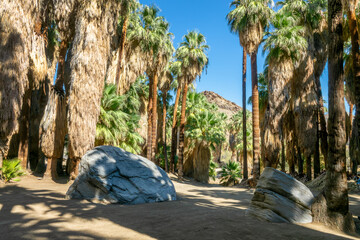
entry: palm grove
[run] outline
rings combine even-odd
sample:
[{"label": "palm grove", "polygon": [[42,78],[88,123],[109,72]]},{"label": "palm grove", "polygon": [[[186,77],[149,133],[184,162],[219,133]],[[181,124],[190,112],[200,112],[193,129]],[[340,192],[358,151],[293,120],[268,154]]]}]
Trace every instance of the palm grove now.
[{"label": "palm grove", "polygon": [[[287,164],[289,174],[305,175],[308,181],[317,176],[326,168],[327,183],[323,194],[327,209],[327,217],[319,217],[319,221],[331,222],[335,218],[349,220],[346,175],[346,142],[350,143],[351,174],[356,174],[359,159],[360,97],[360,66],[357,1],[350,0],[344,5],[340,0],[291,0],[279,1],[275,8],[268,0],[235,0],[231,4],[227,19],[231,31],[237,35],[243,50],[243,110],[235,114],[229,119],[202,95],[193,89],[193,84],[206,70],[209,63],[205,35],[190,30],[176,50],[173,45],[169,24],[156,7],[142,5],[134,0],[89,1],[73,0],[56,1],[50,0],[37,1],[37,5],[25,0],[5,1],[0,8],[0,96],[0,160],[18,157],[24,167],[56,178],[63,168],[63,155],[67,156],[65,170],[72,178],[76,177],[78,164],[82,156],[94,146],[107,144],[118,146],[128,151],[143,155],[168,171],[177,172],[181,179],[184,174],[200,181],[208,181],[210,160],[226,145],[232,153],[232,161],[241,158],[243,178],[248,179],[251,172],[254,181],[260,177],[262,167],[279,167],[284,171]],[[320,81],[326,62],[329,70],[329,106],[327,123]],[[251,58],[252,112],[246,111],[246,60],[248,54]],[[264,72],[257,74],[257,54],[260,48],[267,54]],[[346,116],[344,97],[350,105],[350,116]],[[352,114],[353,105],[356,109],[354,120]],[[231,141],[227,142],[226,135],[230,135]],[[174,92],[174,105],[170,104]]]}]

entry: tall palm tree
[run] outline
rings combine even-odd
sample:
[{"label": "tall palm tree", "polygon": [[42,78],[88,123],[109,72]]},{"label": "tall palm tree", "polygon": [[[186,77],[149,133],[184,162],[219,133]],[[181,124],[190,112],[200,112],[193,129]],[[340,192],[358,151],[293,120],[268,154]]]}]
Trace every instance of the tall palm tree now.
[{"label": "tall palm tree", "polygon": [[314,220],[324,222],[328,225],[343,230],[354,230],[354,225],[352,216],[349,212],[349,205],[347,179],[345,165],[346,159],[345,148],[346,144],[345,133],[345,116],[343,72],[343,48],[344,44],[343,39],[343,8],[341,0],[329,0],[328,4],[329,42],[328,40],[329,52],[329,60],[328,64],[329,78],[329,117],[328,121],[329,127],[329,152],[324,193],[326,204],[321,204],[327,208],[320,212],[324,215],[320,216],[314,216]]},{"label": "tall palm tree", "polygon": [[160,82],[160,87],[159,87],[162,93],[163,112],[162,115],[163,116],[162,123],[162,133],[163,147],[163,151],[165,163],[165,171],[168,172],[169,170],[168,158],[167,154],[166,133],[166,126],[167,106],[167,96],[168,92],[171,88],[172,83],[174,80],[174,75],[177,75],[173,73],[177,70],[176,69],[175,62],[170,62],[162,76],[162,78]]},{"label": "tall palm tree", "polygon": [[185,122],[186,102],[188,87],[188,85],[192,82],[198,77],[200,77],[203,71],[208,65],[209,61],[207,55],[207,51],[210,47],[206,43],[206,38],[200,33],[195,31],[191,31],[186,35],[184,37],[184,41],[180,45],[176,52],[176,58],[182,62],[182,72],[184,76],[184,84],[182,96],[182,103],[180,125],[179,157],[178,164],[178,173],[180,179],[183,175],[183,162],[184,144]]},{"label": "tall palm tree", "polygon": [[[358,6],[358,0],[349,0],[348,3],[348,13],[347,11],[349,29],[350,33],[352,47],[351,47],[353,79],[353,86],[355,93],[355,115],[351,137],[351,146],[352,150],[353,150],[351,154],[355,160],[355,155],[360,155],[359,150],[355,150],[360,146],[360,98],[359,94],[360,90],[360,54],[359,45],[360,47],[359,31],[357,22],[356,9]],[[357,163],[353,160],[353,171],[358,171],[354,169],[357,168]]]},{"label": "tall palm tree", "polygon": [[[96,126],[100,111],[100,105],[102,96],[107,65],[110,57],[109,51],[113,38],[117,34],[116,30],[118,15],[119,1],[115,0],[106,1],[102,0],[94,2],[82,1],[77,14],[75,38],[72,43],[71,74],[72,84],[69,99],[68,117],[69,149],[69,158],[72,160],[71,165],[71,174],[73,179],[78,173],[78,164],[82,156],[89,150],[94,147],[96,132]],[[87,34],[90,30],[92,34]]]},{"label": "tall palm tree", "polygon": [[158,101],[157,97],[158,83],[158,78],[165,68],[173,53],[174,49],[172,42],[172,35],[169,31],[169,24],[162,16],[158,16],[159,9],[154,6],[145,6],[141,11],[137,22],[133,28],[132,33],[128,34],[131,41],[136,41],[140,44],[142,51],[148,55],[149,59],[146,71],[149,78],[149,83],[150,89],[148,109],[148,126],[147,149],[147,158],[155,162],[155,152],[157,136],[157,105]]},{"label": "tall palm tree", "polygon": [[276,167],[281,147],[280,134],[285,115],[290,107],[290,81],[293,76],[295,62],[301,58],[301,54],[306,48],[306,41],[301,35],[303,28],[295,25],[295,19],[289,14],[277,13],[272,20],[272,24],[275,29],[269,33],[265,41],[264,49],[269,51],[266,61],[269,63],[268,72],[269,85],[268,88],[268,106],[265,115],[265,131],[264,135],[265,165],[267,166]]},{"label": "tall palm tree", "polygon": [[120,74],[122,70],[123,66],[122,67],[123,56],[125,48],[128,24],[130,16],[131,10],[135,8],[138,4],[139,3],[135,0],[121,0],[121,14],[120,12],[121,17],[120,22],[121,20],[121,30],[120,41],[118,49],[118,60],[116,70],[115,80],[115,84],[117,87],[119,93],[119,89],[120,85],[119,82],[120,78]]},{"label": "tall palm tree", "polygon": [[252,107],[253,121],[253,163],[254,169],[253,173],[256,180],[260,174],[260,163],[259,159],[260,149],[260,140],[259,117],[259,107],[257,74],[257,53],[258,47],[263,38],[264,29],[268,26],[268,21],[272,14],[272,10],[268,7],[269,1],[267,0],[234,0],[230,6],[235,8],[226,16],[233,32],[239,33],[240,43],[251,57],[252,85],[252,93],[253,103]]},{"label": "tall palm tree", "polygon": [[176,61],[175,63],[174,61],[173,67],[174,75],[176,75],[177,80],[176,95],[173,112],[172,125],[172,129],[171,134],[172,132],[171,145],[170,168],[170,172],[174,172],[175,168],[174,164],[175,162],[175,157],[177,149],[177,130],[176,132],[177,126],[177,111],[181,92],[182,88],[183,77],[181,73],[181,67],[182,63],[180,61]]},{"label": "tall palm tree", "polygon": [[[312,155],[320,150],[316,146],[320,136],[317,133],[318,128],[319,98],[319,91],[320,85],[316,84],[315,73],[315,45],[314,41],[315,33],[322,28],[321,23],[324,13],[324,6],[323,1],[286,0],[278,3],[283,7],[278,11],[284,14],[290,14],[296,20],[294,25],[303,27],[303,31],[302,35],[306,40],[307,46],[297,65],[294,70],[294,76],[292,80],[292,103],[291,103],[295,121],[295,130],[298,140],[298,144],[306,159],[306,176],[309,181],[312,177],[311,163]],[[320,169],[319,158],[315,156],[315,175],[319,174]],[[321,66],[318,66],[319,73],[322,70],[326,60],[317,57]],[[326,59],[326,52],[325,57],[321,57]]]}]

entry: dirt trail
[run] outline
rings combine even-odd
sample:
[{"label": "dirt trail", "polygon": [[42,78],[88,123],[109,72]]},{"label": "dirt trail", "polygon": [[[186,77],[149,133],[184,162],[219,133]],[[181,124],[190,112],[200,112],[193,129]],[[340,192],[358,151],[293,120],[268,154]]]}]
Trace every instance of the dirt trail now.
[{"label": "dirt trail", "polygon": [[[191,181],[179,182],[173,178],[179,201],[129,206],[119,205],[105,205],[75,200],[65,200],[64,196],[71,183],[55,183],[50,180],[40,180],[32,176],[25,176],[21,182],[14,184],[0,185],[0,238],[5,240],[12,239],[218,239],[307,239],[360,239],[326,229],[322,226],[313,224],[299,225],[267,223],[245,216],[245,210],[249,204],[253,191],[242,188],[228,188],[212,184],[202,184]],[[352,213],[356,216],[360,215],[360,195],[351,195],[350,201]]]}]

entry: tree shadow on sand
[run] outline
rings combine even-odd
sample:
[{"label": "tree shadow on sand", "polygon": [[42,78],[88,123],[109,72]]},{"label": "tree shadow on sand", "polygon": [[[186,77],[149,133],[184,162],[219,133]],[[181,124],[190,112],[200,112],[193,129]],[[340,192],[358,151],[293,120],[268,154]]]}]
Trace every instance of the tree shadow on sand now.
[{"label": "tree shadow on sand", "polygon": [[[220,187],[212,187],[208,185],[204,185],[195,191],[192,185],[198,186],[198,183],[186,182],[184,187],[189,187],[189,190],[178,194],[179,201],[136,205],[105,205],[76,200],[66,200],[65,195],[53,190],[35,190],[22,187],[18,185],[7,185],[0,188],[0,235],[2,239],[130,239],[156,238],[161,239],[298,239],[351,239],[321,232],[297,225],[287,224],[278,224],[262,222],[244,215],[251,198],[251,192],[242,190],[234,192]],[[360,204],[360,199],[355,200]]]}]

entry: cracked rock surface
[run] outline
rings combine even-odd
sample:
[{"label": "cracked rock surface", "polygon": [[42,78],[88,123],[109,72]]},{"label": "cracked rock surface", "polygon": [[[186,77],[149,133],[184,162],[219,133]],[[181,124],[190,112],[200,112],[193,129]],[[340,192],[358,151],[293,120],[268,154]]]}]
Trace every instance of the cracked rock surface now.
[{"label": "cracked rock surface", "polygon": [[176,200],[176,194],[174,186],[167,174],[159,167],[152,162],[145,158],[125,151],[126,150],[111,146],[100,146],[89,151],[82,157],[79,168],[79,174],[72,185],[69,188],[66,194],[69,199],[81,199],[94,200],[109,203],[132,204],[136,204]]},{"label": "cracked rock surface", "polygon": [[258,182],[249,208],[246,213],[259,219],[271,222],[311,223],[312,221],[311,206],[314,200],[314,197],[311,191],[302,183],[289,175],[275,169],[267,167],[263,172]]}]

